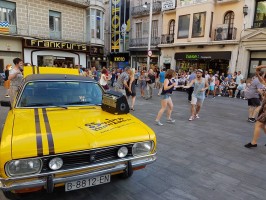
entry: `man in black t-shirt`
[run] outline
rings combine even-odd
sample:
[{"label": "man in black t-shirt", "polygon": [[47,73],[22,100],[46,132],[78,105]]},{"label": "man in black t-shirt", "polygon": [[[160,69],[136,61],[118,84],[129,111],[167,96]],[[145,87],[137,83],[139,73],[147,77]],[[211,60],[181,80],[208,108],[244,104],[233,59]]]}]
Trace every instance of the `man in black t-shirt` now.
[{"label": "man in black t-shirt", "polygon": [[151,69],[149,69],[148,74],[146,78],[147,86],[147,95],[146,100],[150,99],[152,98],[153,90],[155,82],[155,74],[153,70]]}]

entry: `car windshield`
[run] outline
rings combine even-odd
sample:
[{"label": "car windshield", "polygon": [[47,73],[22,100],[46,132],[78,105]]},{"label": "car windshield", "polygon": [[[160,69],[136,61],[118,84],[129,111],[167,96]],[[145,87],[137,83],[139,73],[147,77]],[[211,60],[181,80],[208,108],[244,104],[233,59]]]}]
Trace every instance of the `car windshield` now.
[{"label": "car windshield", "polygon": [[37,81],[35,82],[31,82],[26,85],[21,93],[20,99],[18,101],[17,107],[54,107],[52,106],[59,107],[69,106],[90,105],[97,105],[101,104],[102,100],[102,91],[101,87],[97,83],[93,82],[64,81]]}]

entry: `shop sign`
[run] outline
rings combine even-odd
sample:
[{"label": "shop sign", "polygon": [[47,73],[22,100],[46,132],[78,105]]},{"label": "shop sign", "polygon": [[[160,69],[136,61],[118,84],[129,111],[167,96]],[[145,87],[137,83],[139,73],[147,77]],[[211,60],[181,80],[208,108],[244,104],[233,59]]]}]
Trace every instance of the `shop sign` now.
[{"label": "shop sign", "polygon": [[55,41],[44,40],[32,39],[25,39],[24,42],[25,47],[42,48],[57,49],[64,50],[81,51],[85,52],[89,52],[90,48],[90,46],[83,44],[71,43],[67,42]]},{"label": "shop sign", "polygon": [[171,64],[171,58],[169,57],[165,57],[163,61],[164,64]]},{"label": "shop sign", "polygon": [[103,47],[95,46],[90,46],[90,55],[102,55],[103,56],[104,55],[104,51]]},{"label": "shop sign", "polygon": [[175,59],[178,60],[193,60],[204,59],[223,59],[230,60],[231,58],[231,52],[229,51],[225,51],[221,52],[194,52],[180,53],[176,53],[175,55]]},{"label": "shop sign", "polygon": [[176,0],[164,0],[162,3],[162,11],[168,10],[175,9],[176,5]]},{"label": "shop sign", "polygon": [[128,62],[129,60],[129,53],[111,53],[110,56],[110,61],[115,62]]},{"label": "shop sign", "polygon": [[119,51],[120,43],[120,12],[121,0],[112,0],[111,3],[112,3],[111,10],[111,51],[113,52],[117,52]]}]

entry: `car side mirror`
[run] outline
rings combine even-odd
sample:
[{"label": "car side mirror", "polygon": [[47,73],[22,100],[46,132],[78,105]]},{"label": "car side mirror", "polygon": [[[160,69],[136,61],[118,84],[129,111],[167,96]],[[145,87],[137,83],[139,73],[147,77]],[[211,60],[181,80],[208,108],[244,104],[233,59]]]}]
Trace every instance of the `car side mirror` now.
[{"label": "car side mirror", "polygon": [[10,101],[0,101],[1,106],[3,107],[7,107],[11,108],[11,104]]}]

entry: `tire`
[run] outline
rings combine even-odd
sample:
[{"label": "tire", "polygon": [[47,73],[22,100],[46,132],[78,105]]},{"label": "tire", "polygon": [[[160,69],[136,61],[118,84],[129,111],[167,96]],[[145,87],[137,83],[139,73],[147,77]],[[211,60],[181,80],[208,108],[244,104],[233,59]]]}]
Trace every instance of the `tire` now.
[{"label": "tire", "polygon": [[3,191],[4,196],[8,199],[13,200],[17,200],[21,199],[19,195],[10,191]]},{"label": "tire", "polygon": [[125,179],[130,178],[133,174],[132,162],[131,164],[130,160],[127,164],[127,167],[124,172],[120,175],[121,177],[121,178]]}]

